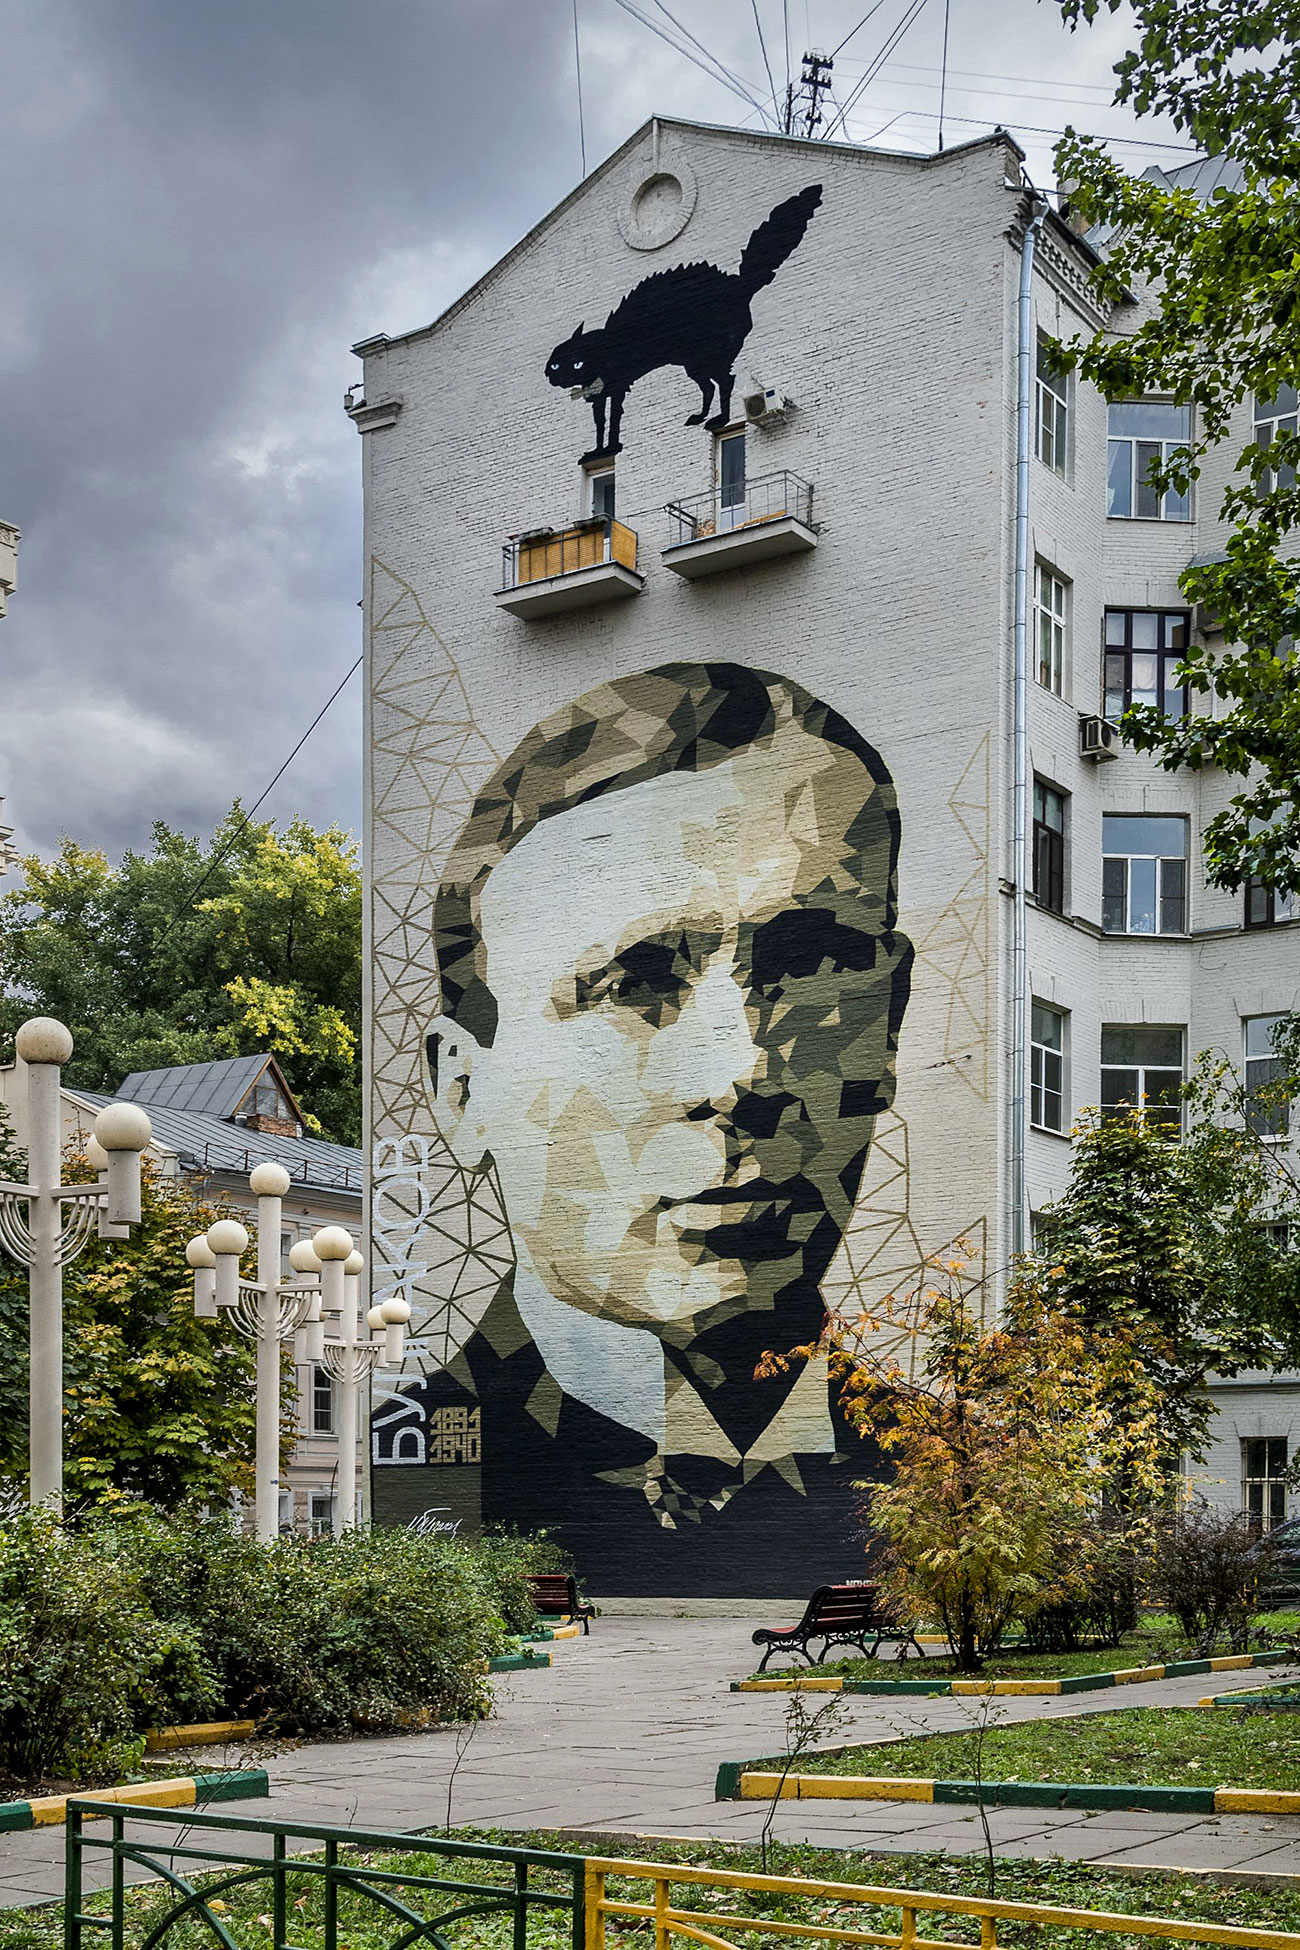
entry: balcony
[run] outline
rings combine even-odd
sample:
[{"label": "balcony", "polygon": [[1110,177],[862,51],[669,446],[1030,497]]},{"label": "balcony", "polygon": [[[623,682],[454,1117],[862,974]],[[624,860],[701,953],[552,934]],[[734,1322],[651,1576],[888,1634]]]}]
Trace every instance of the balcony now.
[{"label": "balcony", "polygon": [[609,517],[592,517],[563,530],[537,529],[511,538],[504,547],[502,586],[494,595],[497,606],[519,617],[532,618],[591,606],[640,594],[646,578],[637,571],[637,533]]},{"label": "balcony", "polygon": [[666,504],[672,527],[672,539],[661,555],[666,566],[689,580],[787,555],[805,553],[817,547],[817,530],[812,521],[813,486],[792,472],[784,471],[745,482],[742,495],[724,504],[718,490]]}]

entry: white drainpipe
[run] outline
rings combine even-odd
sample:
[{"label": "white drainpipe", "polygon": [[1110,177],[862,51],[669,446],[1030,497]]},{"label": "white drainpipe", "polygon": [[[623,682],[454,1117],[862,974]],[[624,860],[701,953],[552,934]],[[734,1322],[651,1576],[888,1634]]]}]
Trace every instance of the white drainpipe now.
[{"label": "white drainpipe", "polygon": [[1028,1243],[1025,1154],[1028,1066],[1028,984],[1027,897],[1029,809],[1027,694],[1029,575],[1029,504],[1035,340],[1032,286],[1036,238],[1047,211],[1046,203],[1036,202],[1022,242],[1018,305],[1016,493],[1015,516],[1013,734],[1013,846],[1012,1025],[1010,1075],[1010,1244],[1013,1257],[1025,1251]]}]

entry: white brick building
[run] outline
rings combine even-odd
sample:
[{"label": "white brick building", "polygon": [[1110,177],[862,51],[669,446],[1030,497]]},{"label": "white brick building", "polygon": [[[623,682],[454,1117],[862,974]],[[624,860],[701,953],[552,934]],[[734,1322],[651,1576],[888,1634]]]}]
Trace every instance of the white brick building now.
[{"label": "white brick building", "polygon": [[[603,1590],[786,1594],[860,1565],[840,1490],[870,1465],[813,1395],[750,1379],[755,1351],[800,1337],[809,1285],[847,1308],[907,1289],[922,1256],[960,1239],[992,1292],[1031,1215],[1064,1187],[1072,1113],[1133,1081],[1101,1070],[1180,1071],[1207,1045],[1241,1059],[1247,1023],[1296,1006],[1300,931],[1286,918],[1244,930],[1242,901],[1203,884],[1196,837],[1229,788],[1213,774],[1173,778],[1130,750],[1081,757],[1081,737],[1105,745],[1102,643],[1110,628],[1112,713],[1149,681],[1152,631],[1173,651],[1189,619],[1177,574],[1214,547],[1220,480],[1209,467],[1192,508],[1107,513],[1107,407],[1094,393],[1036,378],[1036,335],[1093,329],[1087,246],[1050,214],[1037,231],[1028,346],[1033,445],[1020,512],[1027,521],[1027,977],[1017,976],[1014,787],[1019,287],[1031,202],[1014,142],[1000,134],[929,159],[657,120],[643,128],[432,326],[359,345],[365,379],[348,406],[365,443],[372,1265],[416,1307],[417,1349],[401,1391],[376,1405],[375,1514],[554,1523]],[[898,926],[915,948],[890,1105],[881,997],[906,991],[880,857],[840,827],[816,777],[855,778],[840,720],[884,761],[898,798]],[[1293,1389],[1225,1390],[1215,1494],[1239,1499],[1243,1437],[1290,1437]],[[772,674],[764,730],[707,746],[665,727],[664,683],[679,684],[692,725],[719,709],[706,665],[734,718],[746,670]],[[763,991],[754,942],[781,901],[821,946]],[[870,949],[827,947],[825,891],[853,884]],[[636,941],[611,919],[603,971],[581,944],[603,899],[612,915],[657,902],[658,923]],[[728,330],[736,387],[727,419],[701,426],[697,408]],[[723,892],[716,940],[686,914],[703,878]],[[607,316],[650,275],[689,266],[619,316]],[[1038,1046],[1016,1061],[1022,986]],[[1118,438],[1176,437],[1160,411]],[[620,444],[597,437],[627,386]],[[616,1088],[601,1050],[638,1052]],[[753,892],[789,853],[786,892]],[[763,820],[779,800],[782,831],[764,854]],[[646,977],[648,943],[679,970]]]}]

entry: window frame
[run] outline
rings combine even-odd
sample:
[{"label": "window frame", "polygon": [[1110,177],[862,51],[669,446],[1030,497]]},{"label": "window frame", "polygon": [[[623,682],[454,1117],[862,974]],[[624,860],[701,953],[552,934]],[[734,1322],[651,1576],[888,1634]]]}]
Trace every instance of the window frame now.
[{"label": "window frame", "polygon": [[[1034,583],[1035,649],[1037,680],[1041,688],[1057,697],[1065,697],[1072,582],[1052,565],[1041,558],[1036,558]],[[1060,595],[1060,605],[1045,599],[1050,593],[1045,587],[1048,583]],[[1047,661],[1048,678],[1044,677],[1044,637],[1049,645]]]},{"label": "window frame", "polygon": [[1067,372],[1053,375],[1044,357],[1050,335],[1039,329],[1036,343],[1034,441],[1035,453],[1044,466],[1063,480],[1069,479],[1072,422],[1071,375]]},{"label": "window frame", "polygon": [[1245,1097],[1245,1113],[1247,1128],[1264,1141],[1288,1142],[1290,1135],[1290,1105],[1286,1103],[1254,1107],[1252,1099],[1255,1091],[1275,1081],[1283,1072],[1282,1061],[1270,1047],[1268,1053],[1251,1052],[1251,1026],[1262,1024],[1274,1025],[1286,1019],[1287,1011],[1276,1011],[1242,1017],[1242,1074]]},{"label": "window frame", "polygon": [[[587,465],[583,471],[583,515],[585,519],[598,520],[612,520],[616,518],[617,479],[615,461],[609,460]],[[610,484],[609,507],[598,507],[598,483],[602,488],[605,483]]]},{"label": "window frame", "polygon": [[[1281,893],[1269,882],[1257,875],[1249,875],[1245,883],[1243,891],[1243,929],[1254,930],[1280,925],[1300,918],[1300,894],[1292,892]],[[1279,912],[1279,903],[1284,903],[1287,911]],[[1261,905],[1267,908],[1266,914],[1258,911]],[[1252,904],[1257,910],[1252,914]]]},{"label": "window frame", "polygon": [[[1295,434],[1300,426],[1300,389],[1290,385],[1282,390],[1292,395],[1291,405],[1285,405],[1282,399],[1264,400],[1257,395],[1253,399],[1253,427],[1254,445],[1267,449],[1278,433]],[[1294,488],[1296,479],[1295,465],[1284,465],[1276,470],[1269,468],[1260,473],[1261,492],[1271,493],[1278,488]],[[1268,436],[1261,440],[1264,431]]]},{"label": "window frame", "polygon": [[[1102,615],[1102,692],[1103,716],[1116,725],[1133,702],[1133,658],[1148,655],[1156,658],[1158,710],[1163,719],[1185,718],[1188,708],[1187,686],[1170,682],[1170,674],[1185,657],[1190,646],[1191,612],[1185,609],[1126,608],[1107,604]],[[1112,714],[1112,698],[1116,693],[1111,683],[1110,659],[1124,661],[1123,704],[1118,713]],[[1153,617],[1156,621],[1156,645],[1150,646],[1133,643],[1135,621],[1139,617]],[[1123,642],[1112,641],[1111,618],[1124,618]],[[1165,640],[1181,625],[1183,644],[1171,645]],[[1178,700],[1178,709],[1170,709],[1172,699]]]},{"label": "window frame", "polygon": [[[1066,870],[1066,845],[1069,795],[1035,773],[1033,780],[1031,836],[1031,887],[1034,898],[1041,909],[1061,915],[1065,914]],[[1039,816],[1040,794],[1046,814],[1048,798],[1060,803],[1060,828],[1053,827],[1048,818]]]},{"label": "window frame", "polygon": [[[1286,1521],[1286,1472],[1289,1460],[1289,1442],[1286,1436],[1242,1436],[1240,1440],[1242,1512],[1253,1527],[1258,1523],[1258,1534],[1265,1534]],[[1251,1462],[1261,1460],[1264,1468],[1251,1470]],[[1257,1484],[1259,1491],[1258,1498],[1252,1497],[1251,1491]],[[1280,1459],[1280,1472],[1275,1473],[1275,1466]],[[1251,1506],[1258,1501],[1258,1511]],[[1257,1453],[1262,1448],[1262,1459]],[[1281,1456],[1276,1455],[1280,1445]]]},{"label": "window frame", "polygon": [[[1104,935],[1145,939],[1186,937],[1190,930],[1189,870],[1190,852],[1189,821],[1184,814],[1107,812],[1103,814],[1102,841],[1102,894],[1101,927]],[[1154,820],[1167,819],[1180,821],[1184,835],[1184,849],[1181,855],[1141,852],[1112,852],[1107,850],[1106,823],[1108,819]],[[1133,887],[1135,862],[1151,862],[1154,867],[1154,928],[1136,929],[1130,925],[1134,908]],[[1118,897],[1114,890],[1115,876],[1107,870],[1120,862],[1124,863],[1123,926],[1108,924],[1108,905]],[[1166,868],[1176,864],[1181,868],[1177,894],[1166,891]],[[1179,926],[1164,926],[1166,907],[1175,900],[1179,910]]]},{"label": "window frame", "polygon": [[311,1402],[312,1435],[334,1435],[337,1431],[335,1390],[333,1378],[320,1362],[312,1363],[309,1393]]},{"label": "window frame", "polygon": [[[1100,1112],[1103,1120],[1139,1112],[1144,1122],[1151,1122],[1168,1130],[1172,1141],[1180,1140],[1183,1132],[1184,1110],[1181,1092],[1186,1078],[1187,1024],[1157,1024],[1144,1023],[1102,1023],[1100,1039]],[[1133,1061],[1108,1061],[1105,1052],[1107,1034],[1117,1031],[1140,1034],[1146,1030],[1166,1033],[1178,1031],[1180,1055],[1177,1072],[1172,1063],[1141,1058]],[[1148,1087],[1148,1077],[1169,1078],[1177,1074],[1179,1095],[1175,1103],[1161,1102]],[[1108,1096],[1107,1075],[1135,1075],[1138,1081],[1134,1097]],[[1167,1083],[1160,1086],[1161,1093],[1169,1087]]]},{"label": "window frame", "polygon": [[[1139,498],[1143,491],[1152,456],[1148,457],[1147,468],[1139,475],[1140,454],[1142,449],[1159,449],[1160,465],[1166,464],[1169,453],[1192,443],[1192,408],[1161,396],[1143,396],[1136,399],[1111,402],[1108,409],[1106,520],[1141,521],[1186,525],[1194,520],[1192,489],[1182,496],[1173,488],[1166,489],[1159,497],[1156,512],[1136,512]],[[1115,412],[1125,406],[1167,406],[1187,415],[1186,432],[1175,438],[1154,438],[1137,434],[1114,434],[1110,429]],[[1122,446],[1128,447],[1127,474],[1128,511],[1116,511],[1112,505],[1112,477],[1116,461],[1116,450]],[[1179,504],[1174,512],[1167,505],[1172,500]]]},{"label": "window frame", "polygon": [[[1067,1086],[1068,1014],[1054,1005],[1032,999],[1030,1031],[1030,1083],[1029,1100],[1031,1128],[1058,1136],[1066,1136],[1068,1100]],[[1041,1039],[1038,1034],[1040,1013],[1055,1019],[1059,1029],[1059,1044],[1055,1047]],[[1048,1121],[1049,1102],[1055,1098],[1058,1120],[1055,1124]],[[1054,1067],[1055,1085],[1049,1079]]]},{"label": "window frame", "polygon": [[308,1533],[314,1536],[332,1534],[334,1512],[337,1502],[337,1491],[312,1487],[308,1492]]},{"label": "window frame", "polygon": [[[719,533],[743,526],[747,519],[748,497],[747,425],[742,422],[719,430],[714,436],[714,469],[715,527]],[[738,489],[735,475],[728,481],[727,455],[738,450],[741,458]],[[730,492],[732,496],[730,500],[723,498]]]}]

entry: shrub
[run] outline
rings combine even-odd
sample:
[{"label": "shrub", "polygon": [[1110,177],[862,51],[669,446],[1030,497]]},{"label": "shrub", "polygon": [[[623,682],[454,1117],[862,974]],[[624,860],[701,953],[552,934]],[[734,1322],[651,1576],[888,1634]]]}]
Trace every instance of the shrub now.
[{"label": "shrub", "polygon": [[1034,1649],[1060,1652],[1075,1651],[1087,1640],[1114,1647],[1136,1626],[1138,1614],[1138,1561],[1132,1538],[1121,1521],[1094,1507],[1069,1518],[1056,1530],[1040,1587],[1021,1612],[1026,1638]]},{"label": "shrub", "polygon": [[68,1772],[82,1781],[116,1777],[139,1757],[141,1733],[149,1727],[221,1714],[251,1715],[278,1732],[398,1729],[442,1718],[475,1718],[491,1708],[486,1662],[535,1619],[523,1579],[527,1569],[554,1568],[558,1554],[544,1540],[507,1536],[474,1543],[391,1530],[349,1532],[343,1539],[286,1537],[264,1545],[222,1519],[161,1516],[138,1504],[113,1516],[93,1515],[74,1531],[40,1512],[0,1523],[0,1763],[27,1780]]},{"label": "shrub", "polygon": [[1266,1578],[1269,1550],[1267,1537],[1258,1537],[1245,1514],[1217,1512],[1200,1498],[1183,1506],[1165,1521],[1157,1534],[1152,1583],[1156,1594],[1176,1618],[1197,1656],[1206,1657],[1215,1643],[1225,1635],[1233,1651],[1246,1650],[1253,1616],[1260,1608],[1260,1585]]},{"label": "shrub", "polygon": [[100,1534],[72,1535],[45,1511],[25,1512],[0,1528],[0,1765],[25,1779],[39,1780],[54,1775],[78,1752],[92,1758],[92,1765],[114,1767],[108,1747],[132,1732],[132,1699],[146,1668],[153,1621],[131,1573]]}]

